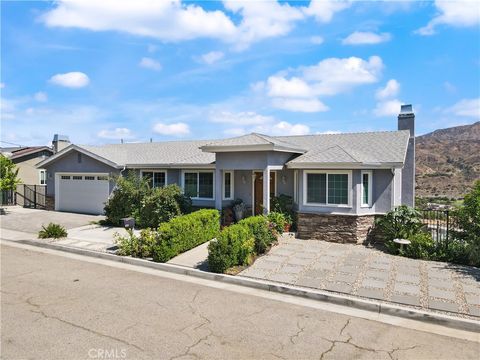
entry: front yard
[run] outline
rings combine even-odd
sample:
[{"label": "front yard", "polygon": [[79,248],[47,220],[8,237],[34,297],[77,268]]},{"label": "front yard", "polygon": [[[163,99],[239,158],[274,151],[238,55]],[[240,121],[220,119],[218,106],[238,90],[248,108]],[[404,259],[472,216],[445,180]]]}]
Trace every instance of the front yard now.
[{"label": "front yard", "polygon": [[398,303],[425,309],[438,310],[480,317],[480,269],[472,267],[429,261],[417,260],[391,255],[376,249],[356,245],[331,243],[314,240],[302,240],[289,237],[281,237],[278,246],[273,247],[268,254],[256,260],[254,264],[239,274],[241,276],[283,283],[291,285],[329,291]]}]

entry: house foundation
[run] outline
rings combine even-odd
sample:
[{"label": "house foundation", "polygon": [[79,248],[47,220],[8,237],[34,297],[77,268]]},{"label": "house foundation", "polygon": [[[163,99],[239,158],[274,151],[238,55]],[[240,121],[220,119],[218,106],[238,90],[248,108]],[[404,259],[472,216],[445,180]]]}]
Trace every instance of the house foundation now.
[{"label": "house foundation", "polygon": [[349,215],[315,214],[311,213],[298,213],[298,237],[302,239],[310,239],[321,240],[340,243],[346,243],[361,244],[366,242],[375,221],[375,215],[363,215],[365,216]]}]

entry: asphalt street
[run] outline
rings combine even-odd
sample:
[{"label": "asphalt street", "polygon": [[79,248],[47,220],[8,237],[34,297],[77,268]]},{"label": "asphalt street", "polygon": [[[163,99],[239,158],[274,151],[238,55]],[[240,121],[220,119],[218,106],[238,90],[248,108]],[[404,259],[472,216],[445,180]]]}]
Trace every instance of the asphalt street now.
[{"label": "asphalt street", "polygon": [[173,278],[153,270],[149,272],[127,268],[88,261],[58,253],[2,244],[1,249],[1,359],[262,359],[479,359],[480,342],[407,328],[258,296],[252,291],[242,293]]}]

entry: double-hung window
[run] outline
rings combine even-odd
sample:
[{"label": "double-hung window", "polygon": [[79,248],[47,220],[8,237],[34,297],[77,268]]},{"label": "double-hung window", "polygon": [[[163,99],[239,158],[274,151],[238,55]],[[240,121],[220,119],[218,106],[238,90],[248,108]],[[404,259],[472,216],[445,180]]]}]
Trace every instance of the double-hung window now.
[{"label": "double-hung window", "polygon": [[362,171],[361,174],[361,207],[371,207],[372,205],[372,172],[370,171]]},{"label": "double-hung window", "polygon": [[234,185],[233,171],[224,171],[223,174],[223,200],[232,200],[234,196],[233,193],[233,189]]},{"label": "double-hung window", "polygon": [[195,199],[214,199],[214,171],[185,171],[183,177],[183,187],[185,195]]},{"label": "double-hung window", "polygon": [[351,171],[306,171],[304,175],[304,201],[305,205],[343,206],[351,206]]},{"label": "double-hung window", "polygon": [[39,184],[42,185],[46,185],[46,170],[42,169],[40,170],[39,171]]},{"label": "double-hung window", "polygon": [[162,187],[166,185],[166,171],[142,171],[142,178],[147,179],[147,182],[150,187],[151,188]]}]

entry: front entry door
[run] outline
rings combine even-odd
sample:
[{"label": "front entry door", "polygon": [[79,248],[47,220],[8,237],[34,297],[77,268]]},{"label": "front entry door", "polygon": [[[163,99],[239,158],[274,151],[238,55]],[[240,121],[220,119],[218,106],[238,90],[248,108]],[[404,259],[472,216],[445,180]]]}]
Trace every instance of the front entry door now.
[{"label": "front entry door", "polygon": [[[263,214],[263,172],[255,172],[254,175],[254,214],[259,215]],[[270,172],[270,199],[276,194],[275,188],[276,184],[275,177],[275,172]]]}]

